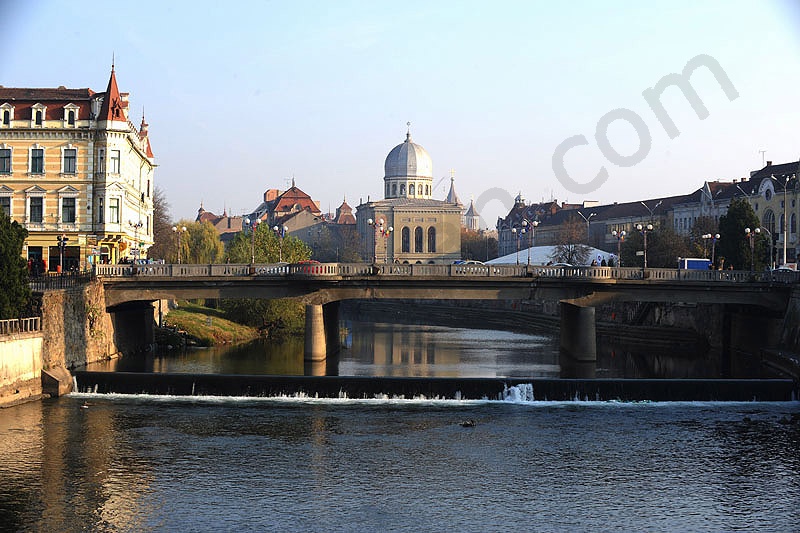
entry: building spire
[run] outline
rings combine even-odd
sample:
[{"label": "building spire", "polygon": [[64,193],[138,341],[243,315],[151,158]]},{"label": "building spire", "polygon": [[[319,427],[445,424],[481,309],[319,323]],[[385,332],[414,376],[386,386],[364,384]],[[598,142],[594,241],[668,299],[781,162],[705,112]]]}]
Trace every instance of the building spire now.
[{"label": "building spire", "polygon": [[407,123],[407,133],[406,142],[411,142],[411,138],[410,131],[411,122],[409,120]]},{"label": "building spire", "polygon": [[106,92],[98,116],[98,121],[110,121],[117,120],[122,121],[126,120],[123,110],[122,102],[115,75],[114,63],[112,59],[112,65],[111,72]]}]

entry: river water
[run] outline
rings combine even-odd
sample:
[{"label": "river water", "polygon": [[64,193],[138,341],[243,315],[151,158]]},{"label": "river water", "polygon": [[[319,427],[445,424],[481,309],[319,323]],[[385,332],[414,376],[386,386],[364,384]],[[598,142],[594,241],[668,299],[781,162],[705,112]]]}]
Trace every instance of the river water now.
[{"label": "river water", "polygon": [[[0,531],[499,531],[511,528],[529,531],[796,531],[800,528],[800,403],[663,403],[379,400],[318,400],[310,398],[231,398],[76,394],[0,410]],[[559,376],[554,340],[546,335],[377,324],[365,335],[357,323],[342,331],[348,348],[323,371],[343,375],[487,376],[504,375]],[[102,369],[227,373],[302,374],[321,370],[305,366],[289,346],[261,345],[123,360]],[[652,365],[633,365],[626,355],[621,363],[608,365],[604,373],[641,372]]]}]

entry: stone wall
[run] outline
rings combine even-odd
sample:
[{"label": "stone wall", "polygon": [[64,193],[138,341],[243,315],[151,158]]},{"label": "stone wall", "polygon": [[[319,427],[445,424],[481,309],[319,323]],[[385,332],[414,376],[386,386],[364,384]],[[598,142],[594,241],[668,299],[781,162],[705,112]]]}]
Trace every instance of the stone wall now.
[{"label": "stone wall", "polygon": [[116,345],[111,316],[106,313],[103,286],[98,280],[93,280],[86,285],[70,289],[50,291],[44,292],[42,300],[42,324],[44,341],[43,352],[44,369],[62,367],[72,369],[90,363],[118,356],[120,351]]},{"label": "stone wall", "polygon": [[37,398],[42,394],[41,375],[43,360],[42,354],[43,340],[41,332],[29,332],[0,337],[0,401],[0,406],[9,405],[32,398]]}]

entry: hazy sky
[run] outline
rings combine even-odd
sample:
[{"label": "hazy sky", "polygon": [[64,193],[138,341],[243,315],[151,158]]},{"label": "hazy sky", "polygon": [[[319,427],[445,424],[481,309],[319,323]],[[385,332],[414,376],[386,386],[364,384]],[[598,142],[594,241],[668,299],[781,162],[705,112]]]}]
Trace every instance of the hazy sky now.
[{"label": "hazy sky", "polygon": [[[408,121],[414,141],[426,148],[433,160],[437,198],[444,198],[454,168],[457,192],[466,204],[473,197],[489,227],[505,214],[518,191],[529,201],[628,201],[693,192],[707,179],[734,179],[762,166],[762,157],[777,163],[799,159],[800,2],[680,1],[539,1],[324,1],[194,2],[164,1],[112,2],[0,0],[0,84],[12,87],[87,87],[104,92],[114,53],[119,90],[130,93],[132,121],[138,125],[144,108],[157,164],[156,181],[165,191],[174,218],[194,218],[201,203],[208,211],[241,214],[256,208],[266,188],[285,188],[290,177],[326,209],[338,206],[345,195],[349,204],[383,197],[383,162],[390,149],[404,140]],[[668,89],[661,100],[680,134],[671,139],[641,93],[667,75],[681,72],[693,57],[708,55],[717,62],[739,96],[731,98],[704,66],[690,78],[708,112],[702,121],[677,88]],[[559,145],[578,134],[586,137],[562,158],[570,178],[580,185],[590,183],[604,165],[609,177],[599,188],[586,192],[568,188],[553,169],[553,155]],[[629,166],[619,166],[599,147],[595,133],[602,116],[610,117],[601,135]]]}]

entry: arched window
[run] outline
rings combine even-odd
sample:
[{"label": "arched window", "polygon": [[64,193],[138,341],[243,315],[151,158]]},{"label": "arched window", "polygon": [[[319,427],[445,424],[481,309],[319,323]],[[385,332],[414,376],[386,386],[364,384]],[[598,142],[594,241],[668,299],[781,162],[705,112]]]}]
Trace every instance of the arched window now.
[{"label": "arched window", "polygon": [[392,185],[392,197],[396,197],[397,195],[397,185],[398,184],[394,183]]},{"label": "arched window", "polygon": [[10,125],[10,111],[8,110],[4,110],[3,113],[3,119],[2,121],[3,125]]},{"label": "arched window", "polygon": [[406,192],[406,186],[405,184],[401,184],[400,187],[400,196],[405,196]]},{"label": "arched window", "polygon": [[71,109],[68,113],[68,125],[73,126],[74,126],[75,122],[75,112],[72,110]]},{"label": "arched window", "polygon": [[797,232],[797,225],[796,214],[792,213],[790,220],[790,232],[793,234]]},{"label": "arched window", "polygon": [[428,232],[428,253],[436,253],[436,231],[435,227],[429,227]]},{"label": "arched window", "polygon": [[387,182],[385,188],[385,196],[388,197],[390,196],[390,186]]},{"label": "arched window", "polygon": [[783,234],[785,231],[785,219],[782,215],[780,218],[780,231],[779,229],[780,234]]},{"label": "arched window", "polygon": [[773,236],[776,232],[775,223],[775,217],[774,212],[769,208],[765,213],[762,220],[763,225]]},{"label": "arched window", "polygon": [[420,227],[415,227],[415,245],[414,249],[415,253],[423,253],[423,229]]},{"label": "arched window", "polygon": [[38,127],[42,125],[42,111],[38,109],[35,113],[35,123]]},{"label": "arched window", "polygon": [[414,196],[415,194],[415,186],[413,183],[409,185],[409,196]]},{"label": "arched window", "polygon": [[401,232],[402,242],[402,253],[410,253],[410,229],[407,227],[403,227]]}]

